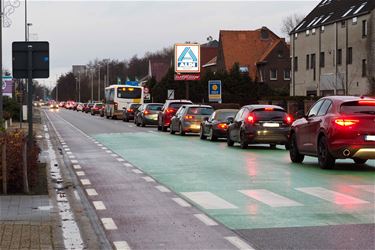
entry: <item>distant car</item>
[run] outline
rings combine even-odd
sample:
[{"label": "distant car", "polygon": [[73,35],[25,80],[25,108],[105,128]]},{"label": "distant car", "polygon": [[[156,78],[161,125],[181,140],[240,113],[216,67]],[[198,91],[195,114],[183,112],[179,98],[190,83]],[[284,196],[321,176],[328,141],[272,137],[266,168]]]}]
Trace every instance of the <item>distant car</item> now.
[{"label": "distant car", "polygon": [[134,118],[135,120],[136,125],[139,126],[145,127],[147,125],[157,125],[158,123],[158,119],[157,121],[158,115],[158,113],[164,105],[161,103],[146,103],[148,104],[144,104],[139,107],[139,112],[137,112],[137,116]]},{"label": "distant car", "polygon": [[59,105],[55,102],[51,102],[49,106],[51,110],[52,109],[59,109]]},{"label": "distant car", "polygon": [[215,141],[219,138],[227,138],[227,131],[228,127],[227,120],[230,117],[234,117],[238,111],[238,109],[219,109],[221,110],[217,110],[208,118],[203,120],[201,124],[200,131],[200,139],[205,139],[208,137],[211,141]]},{"label": "distant car", "polygon": [[65,101],[64,103],[63,101],[59,103],[59,107],[61,107],[61,108],[65,106]]},{"label": "distant car", "polygon": [[84,107],[84,103],[78,103],[78,104],[76,108],[77,113],[78,111],[82,111]]},{"label": "distant car", "polygon": [[75,101],[67,101],[65,104],[65,108],[68,109],[72,109],[75,104]]},{"label": "distant car", "polygon": [[91,111],[91,109],[94,105],[94,103],[87,103],[85,106],[83,111],[86,113],[92,112]]},{"label": "distant car", "polygon": [[102,109],[103,105],[102,103],[95,103],[91,109],[90,111],[92,116],[93,115],[100,114],[100,110]]},{"label": "distant car", "polygon": [[177,110],[183,105],[187,104],[191,104],[193,103],[189,100],[167,100],[158,114],[158,130],[161,131],[167,131],[167,130],[170,125],[172,117],[176,114]]},{"label": "distant car", "polygon": [[273,105],[248,105],[241,108],[234,118],[228,119],[229,125],[228,129],[227,142],[228,146],[233,146],[235,142],[239,142],[242,149],[248,148],[248,144],[270,144],[271,148],[275,148],[277,144],[285,145],[288,150],[289,146],[289,134],[290,128],[293,118],[281,107]]},{"label": "distant car", "polygon": [[350,96],[333,96],[321,98],[310,109],[306,116],[296,120],[292,125],[290,139],[291,137],[290,157],[292,162],[301,163],[306,155],[318,157],[318,161],[321,168],[330,169],[334,167],[336,159],[343,159],[350,158],[357,164],[365,164],[368,159],[375,159],[375,99]]},{"label": "distant car", "polygon": [[185,133],[199,133],[201,123],[205,118],[210,116],[214,111],[212,107],[207,105],[196,105],[191,104],[187,105],[182,105],[176,113],[171,120],[170,129],[170,133],[173,134],[178,131],[180,135],[185,135]]},{"label": "distant car", "polygon": [[125,122],[129,122],[129,121],[134,119],[134,114],[137,109],[142,105],[138,103],[131,103],[125,107],[123,114],[123,121]]}]

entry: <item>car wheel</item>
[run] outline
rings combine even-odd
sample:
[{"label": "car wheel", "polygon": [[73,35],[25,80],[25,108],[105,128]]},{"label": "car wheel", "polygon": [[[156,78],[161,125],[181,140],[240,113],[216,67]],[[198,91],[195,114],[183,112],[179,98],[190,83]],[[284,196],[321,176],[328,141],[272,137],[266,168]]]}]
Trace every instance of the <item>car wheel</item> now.
[{"label": "car wheel", "polygon": [[242,131],[240,134],[240,147],[243,149],[247,149],[248,145],[248,143],[244,137],[244,135]]},{"label": "car wheel", "polygon": [[201,125],[200,128],[200,138],[201,140],[205,140],[207,137],[208,136],[204,135],[203,127]]},{"label": "car wheel", "polygon": [[297,143],[297,139],[296,134],[292,134],[289,149],[290,158],[293,163],[302,163],[304,159],[304,155],[300,154],[298,148]]},{"label": "car wheel", "polygon": [[165,124],[163,122],[162,124],[162,130],[163,132],[167,132],[168,127],[163,125]]},{"label": "car wheel", "polygon": [[142,119],[141,122],[141,126],[144,127],[146,126],[144,119]]},{"label": "car wheel", "polygon": [[217,137],[215,136],[212,128],[211,127],[209,135],[210,141],[217,141]]},{"label": "car wheel", "polygon": [[158,123],[157,130],[160,131],[162,130],[162,128]]},{"label": "car wheel", "polygon": [[357,164],[363,165],[364,164],[367,162],[367,159],[353,158],[353,161]]},{"label": "car wheel", "polygon": [[323,136],[319,139],[318,144],[318,160],[319,164],[322,169],[331,169],[334,167],[335,163],[335,158],[333,158],[328,149],[327,142],[327,140],[325,136]]},{"label": "car wheel", "polygon": [[234,145],[234,141],[232,140],[231,140],[229,132],[228,131],[227,140],[227,144],[230,148],[231,147]]},{"label": "car wheel", "polygon": [[181,136],[184,136],[185,135],[185,131],[184,133],[182,125],[181,123],[179,127],[179,132]]},{"label": "car wheel", "polygon": [[287,143],[284,145],[286,150],[289,150],[290,148],[290,143]]},{"label": "car wheel", "polygon": [[270,144],[270,148],[272,149],[276,149],[276,144]]},{"label": "car wheel", "polygon": [[175,133],[175,131],[173,129],[172,123],[170,126],[170,134],[174,135]]}]

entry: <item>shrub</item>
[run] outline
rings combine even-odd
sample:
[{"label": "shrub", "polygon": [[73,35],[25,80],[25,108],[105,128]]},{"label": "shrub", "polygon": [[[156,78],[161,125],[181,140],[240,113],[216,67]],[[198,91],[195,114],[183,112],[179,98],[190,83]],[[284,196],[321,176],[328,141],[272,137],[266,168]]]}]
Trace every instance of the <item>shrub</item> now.
[{"label": "shrub", "polygon": [[6,119],[12,118],[14,120],[19,120],[20,104],[15,100],[6,96],[5,98],[4,96],[3,102],[4,112],[3,117]]}]

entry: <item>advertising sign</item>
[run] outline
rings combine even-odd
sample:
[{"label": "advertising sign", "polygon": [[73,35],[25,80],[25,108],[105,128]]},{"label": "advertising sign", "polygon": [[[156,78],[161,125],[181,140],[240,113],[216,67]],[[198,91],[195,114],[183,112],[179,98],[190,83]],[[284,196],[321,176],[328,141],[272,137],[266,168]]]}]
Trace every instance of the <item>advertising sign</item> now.
[{"label": "advertising sign", "polygon": [[199,81],[200,79],[200,74],[175,74],[174,79],[176,81]]},{"label": "advertising sign", "polygon": [[3,81],[2,86],[3,96],[7,96],[12,97],[13,83],[13,78],[9,76],[3,76]]},{"label": "advertising sign", "polygon": [[221,102],[222,100],[222,88],[221,81],[219,80],[210,80],[208,83],[208,89],[209,101],[212,102]]},{"label": "advertising sign", "polygon": [[198,44],[176,44],[175,47],[175,72],[178,73],[199,73],[200,71],[200,45]]}]

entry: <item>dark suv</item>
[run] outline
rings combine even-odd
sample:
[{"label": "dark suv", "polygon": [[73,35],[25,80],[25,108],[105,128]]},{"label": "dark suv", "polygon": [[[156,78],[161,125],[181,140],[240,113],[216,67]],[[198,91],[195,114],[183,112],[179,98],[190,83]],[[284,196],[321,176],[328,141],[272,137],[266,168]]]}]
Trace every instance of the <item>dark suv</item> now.
[{"label": "dark suv", "polygon": [[135,112],[141,105],[142,104],[135,103],[131,103],[128,108],[125,108],[123,114],[123,121],[125,122],[129,122],[129,121],[134,119],[135,117]]},{"label": "dark suv", "polygon": [[191,104],[193,103],[189,100],[167,100],[165,104],[163,106],[161,110],[158,114],[158,130],[161,131],[161,130],[165,132],[168,128],[169,127],[171,122],[171,118],[175,115],[177,111],[182,105],[187,104]]},{"label": "dark suv", "polygon": [[249,144],[270,144],[271,148],[274,148],[278,144],[284,145],[288,150],[289,146],[289,134],[292,118],[283,108],[273,105],[248,105],[241,108],[234,118],[228,118],[229,123],[227,141],[228,146],[233,146],[235,142],[239,142],[242,148],[247,148]]}]

